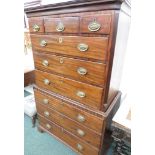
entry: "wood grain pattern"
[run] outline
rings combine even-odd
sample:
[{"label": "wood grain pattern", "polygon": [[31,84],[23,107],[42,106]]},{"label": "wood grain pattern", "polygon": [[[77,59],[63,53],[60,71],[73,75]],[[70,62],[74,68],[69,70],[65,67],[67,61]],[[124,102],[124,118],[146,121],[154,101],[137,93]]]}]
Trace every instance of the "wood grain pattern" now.
[{"label": "wood grain pattern", "polygon": [[[29,23],[28,21],[29,25],[29,31],[35,33],[40,33],[44,32],[44,21],[43,17],[33,17],[28,19]],[[33,27],[36,23],[40,28],[38,32],[34,32]]]},{"label": "wood grain pattern", "polygon": [[[83,110],[80,108],[74,106],[65,102],[65,101],[58,98],[54,97],[50,95],[50,96],[46,94],[41,92],[41,91],[35,89],[34,91],[35,95],[35,99],[37,103],[43,104],[47,107],[52,108],[63,114],[76,121],[77,121],[81,124],[89,128],[94,130],[99,133],[102,133],[102,126],[104,126],[104,118],[101,118],[89,113],[88,112]],[[84,117],[85,119],[85,121],[81,122],[80,123],[78,119],[78,115],[80,115]],[[43,102],[44,99],[48,99],[48,104],[44,104]]]},{"label": "wood grain pattern", "polygon": [[26,72],[24,74],[24,87],[25,87],[31,84],[34,84],[35,80],[34,74],[34,70]]},{"label": "wood grain pattern", "polygon": [[[63,78],[63,77],[36,70],[35,73],[35,75],[36,81],[35,81],[37,86],[41,87],[41,88],[49,90],[59,94],[70,98],[78,101],[87,106],[92,107],[96,109],[99,109],[101,104],[101,100],[103,89],[103,88],[98,87],[90,85],[80,82],[72,80],[67,78]],[[80,91],[81,91],[85,93],[85,97],[81,98],[82,97],[77,96],[77,92]],[[44,83],[44,79],[48,79],[50,82],[50,84],[49,85],[45,85]]]},{"label": "wood grain pattern", "polygon": [[[51,122],[43,117],[39,115],[38,118],[39,116],[39,123],[44,129],[45,130],[46,130],[53,134],[59,138],[63,141],[70,145],[73,148],[80,153],[84,155],[98,155],[99,150],[91,145],[82,140],[76,136],[72,134],[63,128],[62,128],[54,123],[52,122]],[[79,144],[83,146],[83,150],[81,151],[77,149],[77,144]],[[46,124],[50,124],[51,125],[51,129],[47,129]]]},{"label": "wood grain pattern", "polygon": [[46,17],[44,18],[45,32],[59,32],[56,29],[59,23],[62,23],[64,26],[64,30],[61,32],[59,33],[78,33],[79,31],[79,17],[68,17],[56,18]]},{"label": "wood grain pattern", "polygon": [[[76,80],[84,82],[101,86],[104,86],[105,72],[106,64],[96,62],[86,61],[78,59],[69,58],[61,56],[51,55],[45,54],[41,54],[35,53],[34,56],[35,68],[44,71],[58,73],[64,75],[62,76],[67,76],[72,78]],[[80,67],[85,68],[87,71],[86,75],[81,75],[77,72],[79,68]],[[46,60],[47,62],[48,60],[48,66],[45,66],[41,63]]]},{"label": "wood grain pattern", "polygon": [[[119,106],[121,95],[118,91],[119,87],[122,64],[123,57],[127,39],[128,23],[125,18],[126,14],[128,17],[128,10],[130,10],[130,5],[127,0],[81,0],[79,1],[75,0],[62,3],[54,4],[27,9],[26,12],[31,24],[31,20],[36,22],[37,17],[42,18],[43,22],[39,25],[43,25],[43,31],[37,34],[31,31],[31,38],[33,49],[36,69],[36,83],[35,96],[37,104],[37,109],[41,115],[39,115],[39,126],[42,130],[52,134],[64,142],[80,154],[85,155],[103,155],[105,127],[109,129],[113,117]],[[91,33],[87,26],[93,21],[95,21],[101,25],[100,30]],[[89,74],[79,77],[76,71],[78,66],[86,68]],[[79,138],[76,132],[77,127],[87,132],[89,134]],[[56,27],[59,22],[63,23],[65,27],[64,31],[59,33],[56,31]],[[81,43],[86,44],[89,48],[84,52],[80,52],[77,46]],[[47,119],[41,116],[45,110],[49,110],[50,115]],[[86,119],[82,122],[78,122],[77,117],[80,113]],[[44,47],[40,46],[41,40],[45,40],[48,43]],[[46,67],[41,65],[43,59],[48,61],[48,65]],[[83,146],[82,152],[77,150],[77,143]],[[122,16],[120,10],[122,2],[125,7],[122,11],[125,15]],[[48,79],[50,83],[45,86],[44,79]],[[76,95],[78,91],[84,92],[80,97]],[[43,104],[43,99],[48,99],[48,104]],[[47,123],[51,124],[51,129],[46,128]],[[100,142],[98,139],[96,135],[100,135]]]},{"label": "wood grain pattern", "polygon": [[[107,56],[108,38],[109,37],[89,37],[75,36],[71,36],[45,35],[35,35],[31,34],[31,39],[33,50],[34,51],[43,52],[56,53],[69,55],[73,56],[77,56],[86,58],[90,58],[102,60],[106,60],[107,59],[106,54]],[[79,51],[77,47],[80,43],[83,43],[88,45],[88,50],[84,52]],[[47,43],[48,44],[44,47],[40,46],[40,44],[41,40],[45,40]],[[62,43],[59,42],[60,37],[62,39]]]},{"label": "wood grain pattern", "polygon": [[[84,140],[88,143],[98,148],[99,148],[101,140],[101,134],[99,134],[82,125],[81,125],[77,122],[58,112],[50,108],[48,108],[45,106],[38,103],[35,105],[37,106],[37,110],[38,114],[39,114],[45,117],[51,121],[55,123],[72,133],[80,138]],[[81,136],[78,134],[78,130],[80,130],[84,132],[84,136]],[[49,116],[44,115],[44,112],[48,112],[49,114]]]},{"label": "wood grain pattern", "polygon": [[[110,33],[111,23],[111,16],[113,15],[109,14],[108,14],[104,13],[106,14],[92,15],[85,15],[81,17],[80,26],[80,32],[83,33],[93,33],[97,34],[99,33],[104,34],[108,34]],[[95,21],[101,25],[100,29],[99,30],[95,32],[91,32],[88,28],[88,25],[92,22]]]}]

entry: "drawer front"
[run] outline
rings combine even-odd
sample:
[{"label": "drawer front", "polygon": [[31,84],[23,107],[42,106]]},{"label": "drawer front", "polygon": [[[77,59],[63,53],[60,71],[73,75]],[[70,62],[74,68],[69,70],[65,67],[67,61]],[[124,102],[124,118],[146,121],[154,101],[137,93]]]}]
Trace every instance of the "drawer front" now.
[{"label": "drawer front", "polygon": [[56,75],[36,70],[35,72],[36,84],[36,85],[40,87],[54,92],[67,97],[74,100],[78,101],[90,107],[92,107],[96,109],[100,109],[101,101],[103,90],[103,88],[98,87],[90,85],[80,82],[76,81],[66,78],[61,77]]},{"label": "drawer front", "polygon": [[61,127],[49,121],[43,117],[39,115],[38,118],[39,116],[39,124],[44,128],[54,135],[59,138],[63,141],[67,143],[69,145],[74,149],[84,155],[97,155],[99,154],[99,150],[96,148],[86,143],[79,138],[75,136]]},{"label": "drawer front", "polygon": [[92,84],[100,85],[102,86],[104,85],[105,73],[105,69],[106,65],[102,63],[93,62],[89,61],[85,61],[77,59],[70,58],[59,56],[43,54],[34,54],[35,67],[40,70],[41,70],[49,72],[51,71],[57,73],[73,78],[76,80]]},{"label": "drawer front", "polygon": [[46,52],[53,53],[57,53],[61,54],[74,56],[79,57],[96,59],[101,60],[107,60],[107,55],[108,41],[108,37],[89,37],[71,36],[60,36],[52,35],[54,36],[48,35],[37,35],[31,34],[31,39],[32,43],[33,51]]},{"label": "drawer front", "polygon": [[42,104],[47,107],[52,108],[61,113],[67,116],[83,125],[87,126],[89,128],[94,130],[99,133],[102,133],[102,128],[104,119],[102,119],[85,111],[81,110],[80,109],[76,107],[71,105],[72,104],[65,103],[65,102],[50,95],[50,96],[46,94],[42,93],[38,90],[34,89],[35,97],[36,102]]},{"label": "drawer front", "polygon": [[44,18],[45,28],[45,32],[52,32],[67,33],[78,33],[79,31],[79,17],[66,17],[58,18],[54,18],[46,17],[48,18]]},{"label": "drawer front", "polygon": [[108,34],[110,33],[111,24],[112,16],[111,14],[103,14],[99,15],[90,15],[81,17],[80,28],[81,32],[84,33],[93,33]]},{"label": "drawer front", "polygon": [[29,18],[29,30],[30,32],[39,33],[40,32],[44,32],[44,21],[42,17],[32,17],[34,18]]},{"label": "drawer front", "polygon": [[64,115],[63,115],[60,113],[50,108],[46,108],[48,107],[42,105],[38,103],[37,104],[37,110],[38,114],[39,114],[45,117],[51,121],[59,125],[70,132],[82,139],[86,141],[87,143],[91,144],[96,147],[99,148],[101,139],[101,135],[98,134],[94,132],[88,128],[87,128],[84,126],[79,125],[79,123],[77,123],[77,122],[70,119]]}]

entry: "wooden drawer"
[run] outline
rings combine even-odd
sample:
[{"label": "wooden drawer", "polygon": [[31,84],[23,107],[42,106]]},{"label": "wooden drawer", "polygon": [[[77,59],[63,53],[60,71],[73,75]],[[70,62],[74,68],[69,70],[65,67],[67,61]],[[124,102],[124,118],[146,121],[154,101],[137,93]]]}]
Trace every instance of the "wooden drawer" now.
[{"label": "wooden drawer", "polygon": [[67,33],[78,33],[79,31],[79,17],[66,17],[58,18],[54,18],[46,17],[48,18],[44,18],[45,32],[52,32]]},{"label": "wooden drawer", "polygon": [[81,124],[87,126],[89,128],[94,130],[99,133],[102,133],[102,127],[104,127],[104,118],[101,118],[91,114],[72,105],[65,102],[64,101],[54,97],[50,95],[48,95],[35,89],[34,91],[35,95],[35,98],[36,102],[45,105],[47,107],[48,107],[52,108],[65,115],[76,121],[77,121]]},{"label": "wooden drawer", "polygon": [[35,53],[34,56],[35,65],[36,69],[43,70],[43,71],[52,72],[50,71],[57,73],[73,78],[73,79],[88,83],[102,86],[104,85],[105,73],[106,65],[102,63],[94,62],[90,61],[86,61],[77,59],[70,58],[59,56],[43,54],[39,54]]},{"label": "wooden drawer", "polygon": [[36,84],[37,86],[54,92],[67,97],[71,99],[73,99],[82,103],[90,107],[92,107],[96,109],[100,109],[101,101],[103,90],[103,88],[98,87],[87,84],[73,80],[59,76],[36,70],[35,72]]},{"label": "wooden drawer", "polygon": [[67,36],[46,35],[37,35],[31,34],[31,38],[33,50],[34,51],[42,52],[55,53],[73,56],[78,57],[89,58],[101,60],[107,60],[107,55],[108,41],[108,37],[93,37]]},{"label": "wooden drawer", "polygon": [[99,154],[99,150],[93,146],[83,141],[82,140],[71,133],[67,131],[63,128],[50,121],[49,121],[43,117],[39,115],[38,118],[39,116],[39,123],[41,126],[42,127],[48,131],[52,134],[59,138],[74,149],[75,150],[79,152],[84,155],[97,155]]},{"label": "wooden drawer", "polygon": [[111,26],[112,15],[110,14],[100,14],[98,15],[88,15],[81,17],[80,27],[80,31],[83,33],[97,33],[106,34],[110,34],[110,30]]},{"label": "wooden drawer", "polygon": [[43,32],[44,32],[44,22],[43,17],[32,17],[34,18],[29,18],[29,31],[32,32],[36,33]]},{"label": "wooden drawer", "polygon": [[99,134],[82,125],[81,125],[77,122],[54,110],[38,103],[37,104],[37,110],[38,114],[39,114],[45,117],[51,121],[55,123],[56,123],[62,127],[75,135],[84,140],[88,143],[98,148],[100,147],[101,138],[101,134]]}]

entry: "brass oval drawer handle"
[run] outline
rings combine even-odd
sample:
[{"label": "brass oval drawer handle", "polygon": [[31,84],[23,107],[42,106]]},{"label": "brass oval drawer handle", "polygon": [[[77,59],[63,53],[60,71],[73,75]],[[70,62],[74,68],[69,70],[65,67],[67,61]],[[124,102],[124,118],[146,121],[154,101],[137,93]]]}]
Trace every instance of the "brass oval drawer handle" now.
[{"label": "brass oval drawer handle", "polygon": [[45,85],[49,85],[50,83],[51,82],[47,79],[44,79],[44,83]]},{"label": "brass oval drawer handle", "polygon": [[49,64],[47,60],[43,60],[42,63],[42,65],[46,66],[50,65]]},{"label": "brass oval drawer handle", "polygon": [[87,44],[81,43],[79,45],[78,43],[77,49],[82,52],[84,52],[88,50],[89,46]]},{"label": "brass oval drawer handle", "polygon": [[46,104],[50,103],[49,102],[49,100],[47,99],[43,99],[43,103]]},{"label": "brass oval drawer handle", "polygon": [[88,26],[89,31],[94,32],[98,31],[101,27],[101,23],[100,25],[97,21],[92,21],[94,22],[90,22]]},{"label": "brass oval drawer handle", "polygon": [[45,111],[44,114],[44,116],[49,117],[49,115],[50,115],[48,111]]},{"label": "brass oval drawer handle", "polygon": [[38,32],[40,29],[40,27],[36,24],[33,25],[33,30],[34,32]]},{"label": "brass oval drawer handle", "polygon": [[80,122],[84,122],[85,121],[85,117],[79,114],[78,113],[77,120]]},{"label": "brass oval drawer handle", "polygon": [[84,67],[80,67],[77,69],[77,73],[81,75],[86,75],[87,73],[87,69],[83,68]]},{"label": "brass oval drawer handle", "polygon": [[81,144],[77,144],[77,148],[80,152],[81,151],[84,149],[82,145]]},{"label": "brass oval drawer handle", "polygon": [[65,27],[63,23],[61,22],[56,26],[56,30],[59,32],[60,32],[64,31]]},{"label": "brass oval drawer handle", "polygon": [[84,98],[86,95],[84,92],[80,91],[78,91],[76,95],[81,98]]},{"label": "brass oval drawer handle", "polygon": [[47,44],[48,43],[44,40],[41,40],[40,45],[40,46],[45,47]]},{"label": "brass oval drawer handle", "polygon": [[83,130],[79,129],[77,129],[78,136],[79,134],[82,138],[85,134],[85,132]]},{"label": "brass oval drawer handle", "polygon": [[51,125],[47,124],[46,123],[46,128],[49,129],[51,129]]}]

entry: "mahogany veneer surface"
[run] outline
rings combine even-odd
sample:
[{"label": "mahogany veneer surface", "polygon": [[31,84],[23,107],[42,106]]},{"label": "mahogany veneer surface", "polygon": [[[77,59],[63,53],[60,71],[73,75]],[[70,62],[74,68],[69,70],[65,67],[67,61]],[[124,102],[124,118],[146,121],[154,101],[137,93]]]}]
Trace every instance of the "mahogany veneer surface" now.
[{"label": "mahogany veneer surface", "polygon": [[130,5],[128,1],[120,0],[95,0],[93,1],[85,0],[76,1],[68,1],[61,3],[48,5],[25,9],[29,22],[29,27],[33,51],[35,67],[35,83],[36,85],[34,90],[39,120],[38,130],[45,131],[54,136],[77,152],[84,155],[100,155],[104,154],[104,148],[103,144],[105,128],[109,127],[113,116],[117,110],[119,106],[121,95],[119,88],[124,53],[127,40],[128,28],[130,17],[129,11],[130,9]]}]

